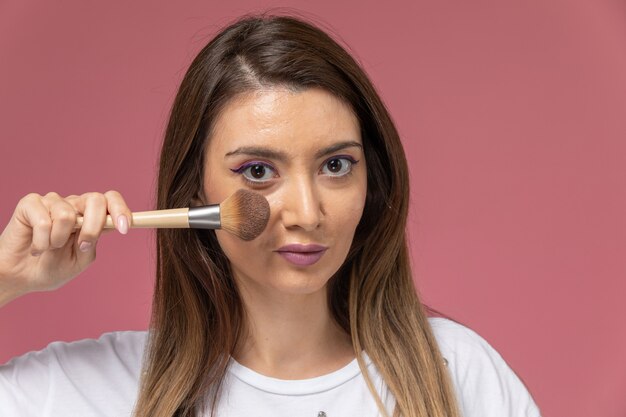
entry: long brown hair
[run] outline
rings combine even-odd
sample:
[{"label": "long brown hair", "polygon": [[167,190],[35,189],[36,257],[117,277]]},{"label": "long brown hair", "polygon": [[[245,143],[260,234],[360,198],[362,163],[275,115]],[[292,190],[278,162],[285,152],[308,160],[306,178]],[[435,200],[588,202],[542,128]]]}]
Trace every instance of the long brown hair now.
[{"label": "long brown hair", "polygon": [[[315,87],[324,89],[350,105],[359,120],[368,170],[366,204],[347,259],[329,283],[328,293],[333,317],[351,337],[360,366],[383,415],[388,415],[370,380],[361,353],[365,350],[383,377],[396,401],[395,415],[406,417],[457,417],[458,411],[444,362],[413,284],[406,242],[405,226],[409,199],[408,169],[398,133],[385,107],[365,73],[352,57],[327,34],[303,20],[284,16],[255,16],[239,20],[222,31],[198,54],[184,77],[172,109],[161,152],[157,204],[158,209],[188,206],[199,195],[203,180],[203,155],[217,116],[226,103],[237,95],[264,87],[281,86],[297,90]],[[229,264],[213,233],[190,230],[159,230],[157,234],[157,268],[151,328],[135,417],[190,417],[208,402],[214,410],[229,360],[244,326],[243,306],[230,274]]]}]

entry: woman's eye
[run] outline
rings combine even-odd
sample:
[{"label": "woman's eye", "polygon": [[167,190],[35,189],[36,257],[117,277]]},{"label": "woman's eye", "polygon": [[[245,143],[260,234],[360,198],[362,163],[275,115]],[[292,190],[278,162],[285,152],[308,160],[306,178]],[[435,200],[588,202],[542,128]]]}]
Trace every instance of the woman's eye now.
[{"label": "woman's eye", "polygon": [[322,173],[329,176],[340,177],[348,174],[351,172],[352,166],[356,161],[346,157],[335,157],[326,161],[322,167]]},{"label": "woman's eye", "polygon": [[258,163],[250,163],[252,164],[247,164],[235,170],[235,172],[242,174],[244,177],[246,179],[253,182],[263,182],[271,179],[276,176],[274,169],[270,166],[266,164]]}]

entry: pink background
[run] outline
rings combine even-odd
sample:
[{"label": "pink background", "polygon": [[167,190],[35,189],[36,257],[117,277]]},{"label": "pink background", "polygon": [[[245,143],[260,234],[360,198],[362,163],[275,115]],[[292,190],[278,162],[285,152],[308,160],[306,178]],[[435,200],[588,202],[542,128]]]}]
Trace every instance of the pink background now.
[{"label": "pink background", "polygon": [[[477,330],[496,347],[529,386],[545,416],[622,417],[626,414],[626,192],[626,4],[622,1],[525,0],[505,2],[467,1],[329,1],[255,2],[181,1],[160,5],[153,1],[112,2],[2,0],[0,6],[0,224],[6,224],[18,199],[29,192],[55,191],[66,194],[117,189],[123,193],[134,210],[149,209],[153,204],[156,158],[167,115],[178,84],[191,59],[217,29],[240,14],[273,6],[290,6],[313,15],[335,30],[365,66],[392,112],[406,146],[412,176],[411,247],[417,281],[425,302]],[[85,274],[57,292],[27,295],[0,310],[0,362],[26,351],[42,348],[51,341],[94,337],[105,331],[146,328],[149,313],[153,270],[152,234],[135,230],[128,236],[106,235],[99,244],[98,260]]]}]

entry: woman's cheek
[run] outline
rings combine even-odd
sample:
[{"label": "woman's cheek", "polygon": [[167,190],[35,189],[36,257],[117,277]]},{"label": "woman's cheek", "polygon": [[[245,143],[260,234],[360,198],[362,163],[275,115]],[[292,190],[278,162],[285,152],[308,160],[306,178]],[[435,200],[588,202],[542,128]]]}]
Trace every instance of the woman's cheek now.
[{"label": "woman's cheek", "polygon": [[270,210],[270,217],[268,223],[265,230],[262,234],[268,233],[272,226],[276,223],[279,218],[282,208],[284,205],[284,196],[277,192],[272,193],[264,195],[267,200],[269,204]]},{"label": "woman's cheek", "polygon": [[247,254],[254,250],[251,246],[251,242],[247,242],[240,239],[225,231],[220,230],[216,230],[216,235],[220,246],[224,253],[231,263],[241,263],[242,260],[246,258],[246,254]]},{"label": "woman's cheek", "polygon": [[336,221],[341,221],[344,227],[353,224],[355,228],[363,213],[365,202],[365,193],[367,192],[359,187],[355,187],[351,192],[345,192],[339,193],[332,199],[333,203],[333,212]]}]

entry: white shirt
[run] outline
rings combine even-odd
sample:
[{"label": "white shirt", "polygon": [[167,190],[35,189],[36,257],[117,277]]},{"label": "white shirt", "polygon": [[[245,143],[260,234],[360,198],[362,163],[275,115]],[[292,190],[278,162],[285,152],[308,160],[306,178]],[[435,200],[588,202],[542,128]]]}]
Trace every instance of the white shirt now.
[{"label": "white shirt", "polygon": [[[137,395],[142,356],[147,332],[115,332],[105,334],[97,340],[90,339],[71,343],[54,342],[41,352],[33,352],[14,359],[0,367],[0,417],[130,417]],[[317,417],[322,410],[327,417],[378,417],[379,413],[355,359],[343,368],[323,376],[302,380],[281,380],[261,375],[231,359],[217,411],[218,417]],[[540,417],[539,411],[525,387],[496,351],[481,337],[466,327],[446,319],[432,318],[430,322],[442,353],[446,359],[463,417]],[[371,377],[385,404],[391,411],[394,402],[375,366],[365,357]]]}]

